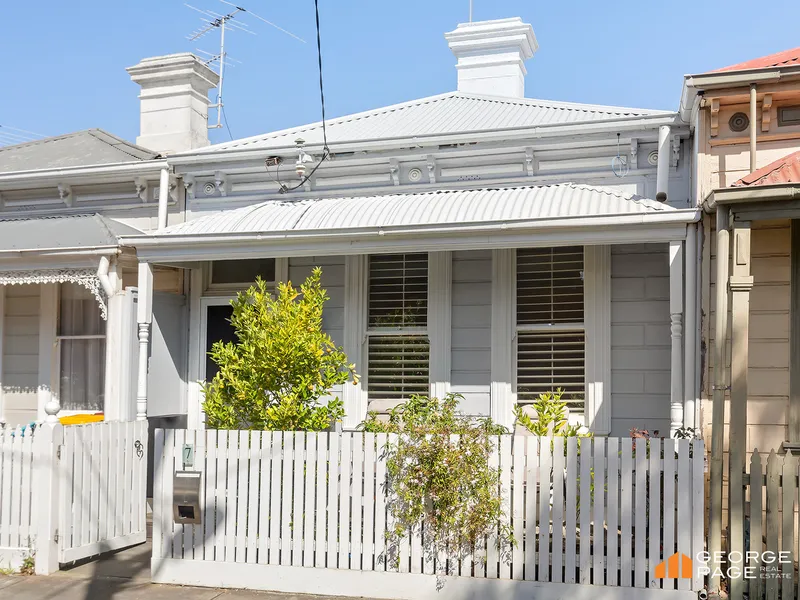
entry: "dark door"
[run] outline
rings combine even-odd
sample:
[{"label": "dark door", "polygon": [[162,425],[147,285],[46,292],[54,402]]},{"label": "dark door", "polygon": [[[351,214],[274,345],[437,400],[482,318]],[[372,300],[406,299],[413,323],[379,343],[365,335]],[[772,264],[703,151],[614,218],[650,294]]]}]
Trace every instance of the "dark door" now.
[{"label": "dark door", "polygon": [[[214,305],[207,308],[206,344],[205,349],[206,353],[210,351],[214,343],[218,341],[229,342],[239,341],[230,322],[233,310],[230,305]],[[206,354],[206,368],[205,380],[210,382],[218,371],[218,367],[211,357]]]}]

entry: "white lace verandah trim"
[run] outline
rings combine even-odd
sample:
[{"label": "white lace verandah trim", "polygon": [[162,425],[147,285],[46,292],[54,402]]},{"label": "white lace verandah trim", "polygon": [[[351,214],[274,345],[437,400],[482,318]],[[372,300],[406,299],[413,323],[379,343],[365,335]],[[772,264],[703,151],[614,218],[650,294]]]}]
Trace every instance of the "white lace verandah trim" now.
[{"label": "white lace verandah trim", "polygon": [[0,285],[13,285],[59,283],[74,283],[87,289],[96,299],[100,308],[102,318],[107,321],[107,307],[106,302],[99,279],[96,273],[90,269],[44,269],[42,270],[16,271],[0,272]]}]

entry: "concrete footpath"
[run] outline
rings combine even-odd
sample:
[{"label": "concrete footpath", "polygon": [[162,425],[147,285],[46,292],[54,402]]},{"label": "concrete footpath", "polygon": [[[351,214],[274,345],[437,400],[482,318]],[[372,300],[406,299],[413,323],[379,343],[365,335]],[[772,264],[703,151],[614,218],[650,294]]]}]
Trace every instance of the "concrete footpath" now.
[{"label": "concrete footpath", "polygon": [[[150,542],[106,556],[100,559],[70,568],[47,577],[33,576],[0,576],[0,600],[108,600],[297,600],[332,600],[328,597],[289,594],[273,592],[261,592],[161,585],[150,583],[150,567],[151,547]],[[337,600],[356,600],[341,598]]]}]

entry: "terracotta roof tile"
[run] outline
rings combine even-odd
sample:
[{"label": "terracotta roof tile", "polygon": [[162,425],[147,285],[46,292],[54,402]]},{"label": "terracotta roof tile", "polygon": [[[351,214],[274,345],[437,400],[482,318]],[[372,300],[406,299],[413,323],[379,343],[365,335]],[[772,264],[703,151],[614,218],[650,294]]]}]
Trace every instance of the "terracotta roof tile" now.
[{"label": "terracotta roof tile", "polygon": [[780,67],[800,65],[800,47],[783,51],[762,57],[739,63],[712,71],[713,72],[719,72],[736,71],[774,67]]},{"label": "terracotta roof tile", "polygon": [[773,162],[736,181],[732,187],[741,187],[782,184],[787,183],[800,183],[800,151],[797,151]]}]

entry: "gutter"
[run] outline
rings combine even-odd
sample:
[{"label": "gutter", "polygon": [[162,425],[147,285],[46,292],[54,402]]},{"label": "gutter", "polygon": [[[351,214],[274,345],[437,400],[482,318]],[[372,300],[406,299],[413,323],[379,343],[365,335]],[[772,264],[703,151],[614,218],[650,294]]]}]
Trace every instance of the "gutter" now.
[{"label": "gutter", "polygon": [[[385,150],[413,146],[449,144],[460,143],[526,140],[568,137],[574,134],[589,135],[597,133],[614,133],[658,128],[663,125],[680,126],[677,113],[662,114],[641,116],[630,119],[611,119],[579,122],[566,124],[558,123],[526,127],[486,130],[461,131],[457,133],[420,135],[411,137],[385,137],[378,140],[371,138],[349,141],[334,144],[337,152],[373,150]],[[247,146],[217,151],[196,152],[192,154],[177,154],[169,156],[169,164],[175,166],[194,165],[203,163],[253,159],[260,159],[285,153],[296,155],[297,149],[293,139],[283,146],[272,146],[268,148],[251,148]],[[318,152],[322,150],[322,142],[313,144],[308,142],[303,148],[309,152]]]},{"label": "gutter", "polygon": [[49,257],[60,256],[113,256],[121,253],[120,246],[94,246],[83,248],[43,248],[12,250],[8,250],[0,251],[0,260],[23,256],[40,255]]},{"label": "gutter", "polygon": [[346,239],[358,239],[374,237],[382,239],[397,236],[444,234],[452,235],[525,233],[534,230],[633,225],[670,225],[695,223],[701,219],[701,211],[697,209],[677,209],[662,213],[649,213],[634,215],[606,215],[602,217],[581,217],[492,222],[478,222],[473,225],[446,226],[446,224],[385,226],[353,229],[323,230],[304,230],[260,233],[256,232],[217,234],[181,234],[120,236],[121,245],[137,248],[180,247],[206,247],[221,243],[244,245],[286,241],[309,240],[323,238],[331,240]]},{"label": "gutter", "polygon": [[689,123],[692,106],[698,93],[708,90],[744,86],[754,83],[768,83],[777,82],[782,78],[800,75],[800,67],[769,67],[765,68],[734,72],[726,71],[684,76],[684,83],[681,96],[679,112],[681,120],[685,123]]},{"label": "gutter", "polygon": [[771,186],[743,187],[717,189],[712,191],[703,203],[703,212],[710,214],[715,213],[718,205],[738,204],[748,202],[785,201],[800,200],[800,186],[790,186],[782,184]]},{"label": "gutter", "polygon": [[168,160],[117,163],[99,166],[89,166],[69,167],[54,169],[19,171],[0,174],[0,185],[5,183],[30,182],[40,182],[44,180],[58,181],[74,177],[139,175],[160,170],[169,167]]}]

